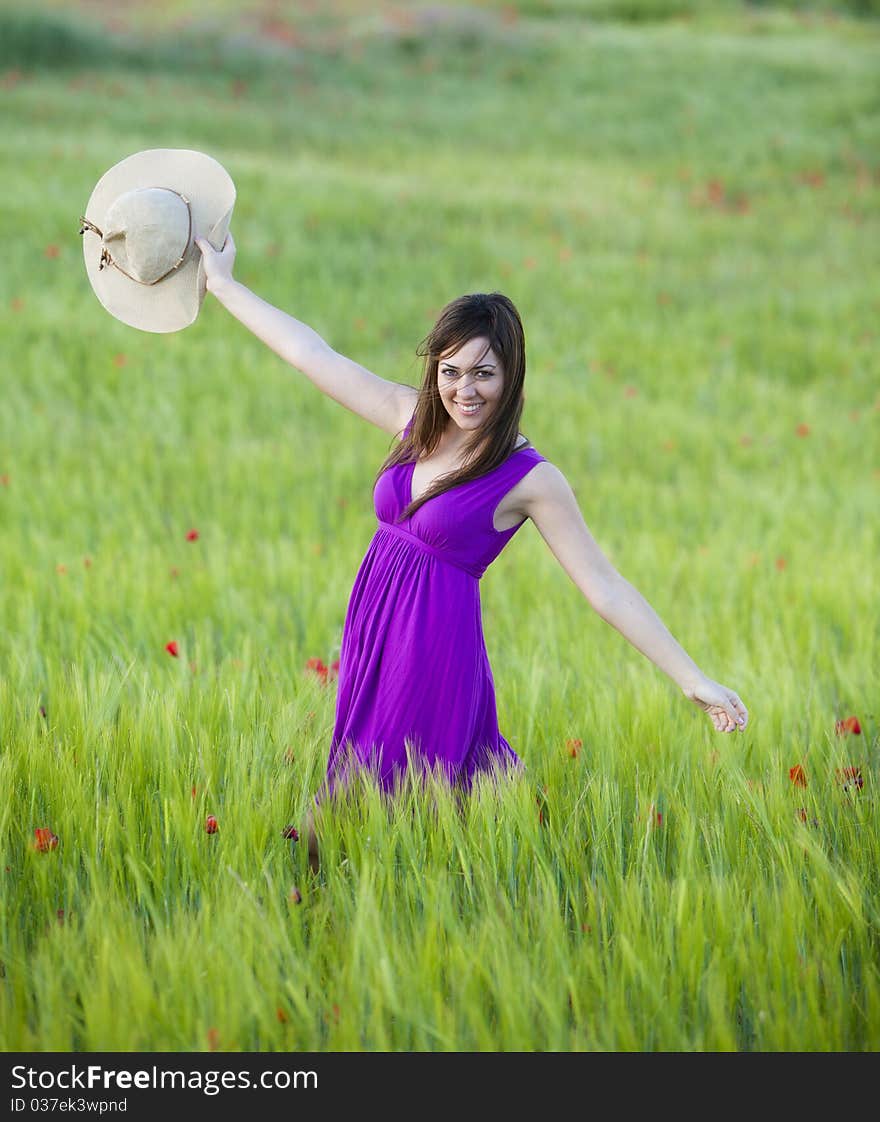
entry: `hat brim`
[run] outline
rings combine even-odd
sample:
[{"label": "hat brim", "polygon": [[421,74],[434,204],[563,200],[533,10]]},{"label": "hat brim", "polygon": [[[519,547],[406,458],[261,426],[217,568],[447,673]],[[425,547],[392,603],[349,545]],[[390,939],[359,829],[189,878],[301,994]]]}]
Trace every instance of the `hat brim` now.
[{"label": "hat brim", "polygon": [[194,322],[200,310],[206,290],[201,254],[195,243],[196,238],[204,238],[219,251],[225,243],[236,195],[232,179],[217,161],[201,152],[183,149],[151,149],[131,155],[109,169],[95,186],[84,213],[90,222],[102,230],[104,214],[119,196],[138,187],[159,187],[177,191],[189,200],[192,217],[192,241],[184,262],[170,275],[153,286],[140,284],[113,267],[100,268],[101,248],[100,238],[88,230],[83,236],[83,254],[88,278],[95,293],[106,310],[125,324],[148,332],[167,333],[181,330]]}]

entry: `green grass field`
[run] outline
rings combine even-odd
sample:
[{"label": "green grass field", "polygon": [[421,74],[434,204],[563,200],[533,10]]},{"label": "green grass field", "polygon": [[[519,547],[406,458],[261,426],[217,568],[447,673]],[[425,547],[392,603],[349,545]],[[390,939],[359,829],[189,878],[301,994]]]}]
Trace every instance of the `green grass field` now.
[{"label": "green grass field", "polygon": [[[350,2],[301,6],[164,3],[143,11],[93,3],[0,8],[2,211],[0,453],[0,1048],[6,1051],[875,1051],[880,1045],[880,730],[878,652],[880,25],[841,8],[583,2],[372,6]],[[328,399],[254,340],[209,296],[194,326],[170,337],[141,333],[110,318],[93,295],[84,271],[78,221],[98,177],[121,158],[146,147],[198,147],[220,160],[236,182],[237,277],[383,377],[418,384],[417,345],[446,301],[466,291],[504,290],[522,311],[530,350],[523,432],[571,481],[592,534],[706,673],[738,691],[751,713],[746,732],[725,736],[586,603],[529,524],[482,579],[483,616],[503,732],[528,767],[524,777],[456,804],[446,791],[408,791],[388,807],[368,787],[322,820],[320,873],[281,831],[301,822],[326,765],[335,695],[305,664],[337,657],[348,593],[373,529],[372,483],[390,440]]]}]

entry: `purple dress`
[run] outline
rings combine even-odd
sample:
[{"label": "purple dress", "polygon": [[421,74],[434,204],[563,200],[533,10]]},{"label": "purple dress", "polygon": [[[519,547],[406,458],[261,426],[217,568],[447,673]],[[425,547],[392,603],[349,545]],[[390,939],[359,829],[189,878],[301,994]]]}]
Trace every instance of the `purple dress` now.
[{"label": "purple dress", "polygon": [[393,791],[409,761],[421,770],[438,770],[451,782],[468,788],[475,774],[499,765],[520,768],[520,760],[499,731],[493,679],[483,636],[479,584],[482,575],[523,523],[501,532],[493,528],[493,514],[502,499],[543,457],[529,445],[517,449],[494,470],[430,499],[404,522],[396,521],[410,501],[414,463],[396,464],[383,472],[374,489],[374,505],[379,524],[357,574],[347,610],[341,646],[335,721],[324,791],[344,785],[352,770],[372,769],[383,791]]}]

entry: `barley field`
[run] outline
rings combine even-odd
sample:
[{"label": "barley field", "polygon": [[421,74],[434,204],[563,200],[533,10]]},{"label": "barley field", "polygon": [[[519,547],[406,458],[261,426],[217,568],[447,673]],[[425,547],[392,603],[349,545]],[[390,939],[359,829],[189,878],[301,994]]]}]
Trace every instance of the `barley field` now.
[{"label": "barley field", "polygon": [[[110,3],[0,6],[0,118],[3,173],[0,406],[0,1046],[6,1052],[870,1052],[880,1047],[880,707],[878,654],[880,27],[870,5],[542,2],[463,4]],[[375,524],[371,488],[390,439],[326,397],[242,329],[209,294],[194,325],[164,337],[125,327],[102,309],[86,280],[78,220],[100,175],[128,154],[150,147],[198,148],[219,159],[235,181],[236,277],[381,376],[418,385],[417,347],[443,305],[464,292],[503,290],[522,312],[529,352],[523,432],[571,481],[590,531],[707,675],[737,690],[751,713],[746,730],[725,736],[652,664],[591,610],[531,525],[525,525],[481,581],[482,608],[502,731],[525,763],[524,775],[459,798],[440,784],[411,785],[388,803],[367,782],[320,816],[321,869],[311,872],[299,830],[326,767],[346,599]]]}]

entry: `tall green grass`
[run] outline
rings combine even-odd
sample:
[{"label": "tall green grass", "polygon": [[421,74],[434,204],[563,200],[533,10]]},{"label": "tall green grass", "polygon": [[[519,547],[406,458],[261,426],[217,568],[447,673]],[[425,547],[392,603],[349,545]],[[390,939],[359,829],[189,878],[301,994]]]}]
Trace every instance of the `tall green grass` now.
[{"label": "tall green grass", "polygon": [[[456,7],[406,26],[341,5],[302,46],[263,48],[251,25],[225,25],[215,58],[177,69],[144,29],[114,58],[112,35],[81,23],[82,41],[109,48],[64,61],[4,57],[0,315],[4,352],[0,409],[0,832],[0,1046],[6,1050],[875,1050],[880,1040],[878,996],[877,432],[878,32],[873,24],[728,9],[656,26],[590,21],[580,9]],[[524,527],[482,581],[483,612],[503,731],[526,764],[525,774],[457,800],[440,787],[385,802],[367,785],[320,818],[321,872],[281,832],[302,820],[325,767],[336,688],[307,671],[307,660],[338,655],[347,596],[374,525],[370,486],[389,442],[282,365],[208,299],[195,326],[168,338],[129,330],[103,312],[86,281],[77,223],[96,180],[116,160],[149,146],[197,146],[221,160],[236,180],[237,276],[379,374],[416,385],[416,346],[444,302],[465,291],[501,289],[521,308],[530,345],[524,432],[570,479],[594,536],[708,674],[738,690],[752,714],[747,731],[727,738],[586,605],[531,526]],[[56,849],[34,849],[38,828],[58,836]],[[842,782],[847,767],[861,768],[862,788]],[[837,732],[845,717],[858,716],[861,733]]]}]

